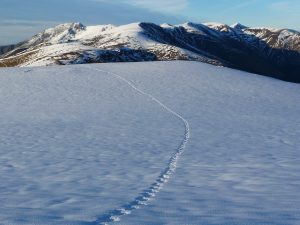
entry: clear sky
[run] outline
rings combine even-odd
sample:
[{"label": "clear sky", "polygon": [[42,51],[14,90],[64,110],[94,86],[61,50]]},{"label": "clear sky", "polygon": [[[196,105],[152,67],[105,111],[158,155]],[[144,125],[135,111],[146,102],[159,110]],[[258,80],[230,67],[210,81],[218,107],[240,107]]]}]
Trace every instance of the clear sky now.
[{"label": "clear sky", "polygon": [[248,26],[263,26],[283,28],[288,28],[300,30],[300,0],[0,0],[0,45],[4,45],[18,42],[27,38],[46,28],[62,23],[69,22],[81,22],[86,25],[97,24],[123,24],[141,21],[160,23],[164,22],[174,24],[182,23],[187,21],[200,22],[218,22],[230,24],[238,22]]}]

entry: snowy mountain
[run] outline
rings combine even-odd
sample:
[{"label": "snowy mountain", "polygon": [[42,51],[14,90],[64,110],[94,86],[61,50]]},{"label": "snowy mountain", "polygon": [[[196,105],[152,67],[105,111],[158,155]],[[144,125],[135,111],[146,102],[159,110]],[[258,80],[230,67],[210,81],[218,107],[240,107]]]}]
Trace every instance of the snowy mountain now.
[{"label": "snowy mountain", "polygon": [[[0,225],[15,225],[89,225],[120,224],[124,225],[167,224],[177,225],[188,224],[218,225],[223,224],[253,224],[257,225],[276,224],[292,225],[300,224],[300,137],[300,85],[227,68],[196,62],[142,62],[138,63],[116,63],[28,68],[0,68]],[[62,31],[56,40],[71,36]]]},{"label": "snowy mountain", "polygon": [[225,66],[274,77],[284,80],[296,82],[300,82],[300,33],[296,31],[285,29],[255,28],[249,28],[240,24],[229,25],[214,23],[207,23],[203,24],[187,23],[179,25],[143,23],[135,23],[122,26],[105,25],[93,26],[85,26],[80,23],[60,24],[56,27],[48,29],[36,35],[29,40],[16,45],[0,47],[0,66],[25,66],[58,65],[101,62],[122,62],[168,60],[190,60],[204,62],[220,66]]}]

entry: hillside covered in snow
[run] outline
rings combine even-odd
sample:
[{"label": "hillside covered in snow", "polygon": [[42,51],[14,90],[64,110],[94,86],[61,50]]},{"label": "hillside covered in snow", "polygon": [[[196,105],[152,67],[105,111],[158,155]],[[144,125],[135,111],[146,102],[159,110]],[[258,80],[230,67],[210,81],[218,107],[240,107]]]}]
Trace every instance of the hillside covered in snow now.
[{"label": "hillside covered in snow", "polygon": [[[145,62],[137,63],[72,65],[62,67],[0,68],[0,224],[28,225],[33,224],[63,225],[130,224],[254,224],[258,225],[273,224],[295,225],[300,223],[300,90],[299,85],[240,71],[197,62]],[[84,48],[84,44],[74,41],[92,35],[99,35],[91,28],[84,28],[85,32],[74,32],[69,43],[58,43],[67,33],[55,34],[57,47],[43,45],[38,35],[32,41],[42,49],[53,52],[74,47]],[[118,29],[107,25],[100,33]],[[116,35],[116,40],[126,38]],[[84,29],[79,24],[76,29]],[[85,50],[91,54],[94,50]],[[99,44],[95,38],[94,45]],[[148,45],[150,41],[141,44]]]},{"label": "hillside covered in snow", "polygon": [[142,22],[120,26],[108,25],[88,26],[78,23],[61,24],[56,27],[48,29],[19,44],[0,47],[0,66],[4,67],[11,66],[33,66],[79,64],[102,62],[123,62],[183,60],[204,62],[219,66],[224,66],[273,77],[292,82],[300,82],[300,33],[296,31],[287,29],[255,28],[251,28],[238,24],[230,26],[224,24],[214,23],[197,24],[191,22],[178,25],[146,23]]}]

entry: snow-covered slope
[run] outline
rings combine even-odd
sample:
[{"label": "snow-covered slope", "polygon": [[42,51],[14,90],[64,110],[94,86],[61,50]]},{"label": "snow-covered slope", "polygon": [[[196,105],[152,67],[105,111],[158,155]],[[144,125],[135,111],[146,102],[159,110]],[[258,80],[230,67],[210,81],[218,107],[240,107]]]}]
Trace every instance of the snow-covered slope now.
[{"label": "snow-covered slope", "polygon": [[204,62],[220,66],[226,66],[252,72],[266,75],[289,81],[300,82],[300,34],[296,31],[284,29],[256,28],[249,28],[240,24],[228,25],[217,23],[194,24],[190,22],[179,25],[166,24],[158,25],[151,23],[136,23],[120,26],[107,25],[91,26],[85,26],[80,23],[61,24],[54,28],[49,29],[36,35],[29,40],[14,46],[0,47],[0,66],[32,66],[77,64],[99,62],[120,62],[143,61],[172,60],[188,60]]},{"label": "snow-covered slope", "polygon": [[[39,66],[59,64],[73,64],[95,62],[141,61],[167,60],[178,59],[188,59],[199,60],[213,63],[217,65],[222,65],[219,61],[215,60],[196,54],[185,49],[174,46],[161,40],[155,40],[155,38],[150,38],[147,34],[152,32],[146,32],[141,25],[143,23],[134,23],[118,27],[111,25],[89,26],[88,28],[80,23],[60,24],[57,27],[48,29],[24,43],[19,47],[3,55],[0,61],[4,67],[6,65],[29,66]],[[152,26],[152,24],[147,24],[147,26]]]},{"label": "snow-covered slope", "polygon": [[300,224],[300,159],[299,155],[300,147],[300,90],[298,85],[243,72],[196,62],[148,62],[138,63],[79,65],[61,67],[11,68],[0,68],[0,224],[50,224],[68,224],[93,225],[121,220],[121,224]]}]

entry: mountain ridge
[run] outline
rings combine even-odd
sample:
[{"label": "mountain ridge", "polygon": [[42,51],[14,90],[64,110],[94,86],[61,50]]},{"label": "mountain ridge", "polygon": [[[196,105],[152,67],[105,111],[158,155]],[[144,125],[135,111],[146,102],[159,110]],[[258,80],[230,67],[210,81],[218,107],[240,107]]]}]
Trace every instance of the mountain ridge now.
[{"label": "mountain ridge", "polygon": [[164,24],[158,25],[153,23],[141,22],[119,26],[109,25],[86,26],[78,22],[62,24],[39,33],[28,40],[15,45],[0,47],[0,66],[33,66],[56,65],[87,63],[147,61],[166,60],[187,60],[204,62],[219,66],[224,66],[294,82],[300,82],[300,32],[288,29],[260,28],[250,28],[238,23],[229,26],[221,23],[195,23],[189,22],[178,25]]}]

